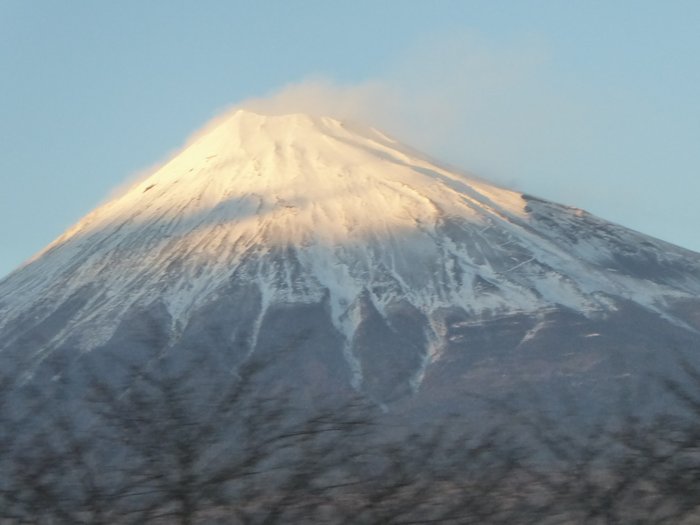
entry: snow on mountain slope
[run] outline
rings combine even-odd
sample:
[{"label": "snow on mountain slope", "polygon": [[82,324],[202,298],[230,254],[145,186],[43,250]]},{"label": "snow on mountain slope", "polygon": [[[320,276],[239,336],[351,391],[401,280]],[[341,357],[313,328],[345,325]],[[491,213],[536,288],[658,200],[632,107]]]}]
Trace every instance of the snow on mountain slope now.
[{"label": "snow on mountain slope", "polygon": [[[401,379],[416,389],[447,346],[449,327],[443,312],[459,310],[472,322],[525,314],[542,322],[546,313],[563,309],[593,321],[605,318],[630,303],[691,334],[700,331],[695,305],[700,295],[700,255],[592,217],[584,211],[530,197],[439,166],[375,130],[333,120],[302,115],[266,116],[240,110],[226,117],[155,172],[118,197],[96,209],[21,268],[0,282],[0,331],[5,347],[37,356],[67,345],[85,351],[128,339],[139,312],[147,312],[162,333],[158,344],[172,346],[216,336],[218,344],[241,346],[248,355],[261,345],[280,308],[291,305],[321,305],[329,320],[328,337],[339,345],[356,389],[368,380],[370,346],[396,337],[394,353],[415,344]],[[537,338],[536,325],[525,328],[522,343]],[[410,341],[401,339],[401,331],[418,326]]]}]

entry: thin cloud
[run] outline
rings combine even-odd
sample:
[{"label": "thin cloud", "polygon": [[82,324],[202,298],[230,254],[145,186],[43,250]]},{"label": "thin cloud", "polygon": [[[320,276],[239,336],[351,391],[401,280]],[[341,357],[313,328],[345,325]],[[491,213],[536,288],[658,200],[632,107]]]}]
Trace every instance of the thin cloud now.
[{"label": "thin cloud", "polygon": [[498,182],[518,187],[522,186],[522,178],[532,177],[528,169],[542,164],[543,157],[550,164],[565,163],[567,158],[581,157],[576,145],[584,144],[590,132],[585,107],[575,90],[567,88],[556,77],[550,52],[537,41],[516,42],[496,48],[469,36],[453,36],[418,45],[380,77],[353,84],[343,84],[322,76],[311,77],[285,86],[267,96],[244,101],[236,106],[267,114],[306,113],[352,120],[374,126],[421,150]]}]

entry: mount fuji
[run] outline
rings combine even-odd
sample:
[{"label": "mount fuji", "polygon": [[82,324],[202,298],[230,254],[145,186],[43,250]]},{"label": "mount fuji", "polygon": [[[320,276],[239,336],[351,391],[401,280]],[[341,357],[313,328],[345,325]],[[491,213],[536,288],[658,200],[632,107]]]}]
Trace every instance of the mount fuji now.
[{"label": "mount fuji", "polygon": [[273,116],[238,110],[219,120],[171,160],[121,195],[94,210],[27,263],[0,281],[0,361],[4,368],[35,374],[52,355],[75,360],[86,354],[115,353],[135,359],[156,349],[186,356],[213,350],[233,367],[256,356],[268,356],[274,364],[274,380],[312,396],[357,391],[384,405],[453,408],[461,405],[469,391],[492,396],[517,392],[526,385],[546,391],[559,388],[592,401],[603,400],[622,385],[639,382],[648,374],[671,370],[678,353],[700,362],[700,255],[603,220],[584,211],[505,189],[439,164],[374,129],[335,120],[298,114]]}]

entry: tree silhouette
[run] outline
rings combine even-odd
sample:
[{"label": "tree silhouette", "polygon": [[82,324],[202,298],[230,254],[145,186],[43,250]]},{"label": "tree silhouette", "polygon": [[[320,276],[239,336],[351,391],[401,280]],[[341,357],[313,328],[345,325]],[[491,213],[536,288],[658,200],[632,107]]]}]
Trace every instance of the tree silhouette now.
[{"label": "tree silhouette", "polygon": [[335,523],[382,524],[447,523],[693,523],[700,519],[700,373],[686,364],[686,378],[664,381],[664,388],[675,401],[671,409],[649,418],[622,412],[610,421],[584,425],[568,425],[568,419],[535,409],[526,412],[503,403],[491,403],[489,420],[480,421],[479,431],[458,416],[423,428],[388,429],[376,406],[359,399],[301,407],[294,395],[281,395],[279,390],[261,391],[260,373],[271,364],[251,361],[232,370],[211,354],[185,358],[163,352],[147,356],[136,363],[112,358],[110,377],[87,360],[79,368],[60,363],[40,380],[23,383],[0,377],[0,524],[217,524]]}]

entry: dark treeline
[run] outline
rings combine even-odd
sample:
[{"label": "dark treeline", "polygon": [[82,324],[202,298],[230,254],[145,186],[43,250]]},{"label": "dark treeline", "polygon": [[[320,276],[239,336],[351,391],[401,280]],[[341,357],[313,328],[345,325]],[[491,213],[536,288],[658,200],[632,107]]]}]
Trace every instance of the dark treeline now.
[{"label": "dark treeline", "polygon": [[505,403],[491,405],[494,418],[484,418],[477,432],[461,418],[451,418],[422,432],[388,432],[373,404],[361,400],[317,402],[313,410],[289,393],[261,387],[262,364],[245,365],[232,371],[213,358],[180,363],[166,356],[157,356],[137,366],[113,360],[107,369],[56,364],[56,370],[74,370],[19,382],[10,376],[0,379],[0,524],[212,524],[337,523],[362,524],[459,523],[697,523],[700,515],[700,374],[686,366],[686,380],[664,383],[664,389],[675,399],[675,413],[637,419],[630,411],[606,423],[576,426],[542,412],[514,410]]}]

